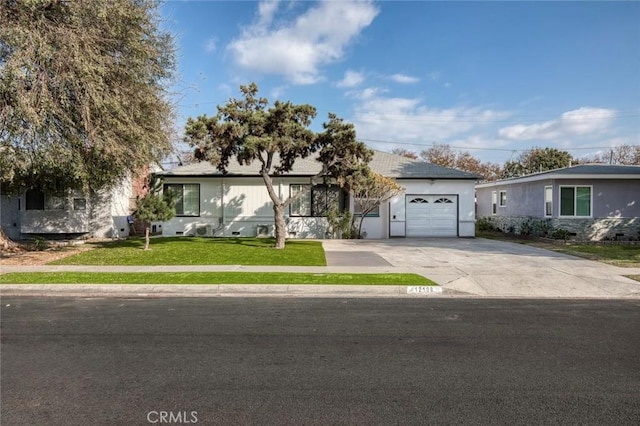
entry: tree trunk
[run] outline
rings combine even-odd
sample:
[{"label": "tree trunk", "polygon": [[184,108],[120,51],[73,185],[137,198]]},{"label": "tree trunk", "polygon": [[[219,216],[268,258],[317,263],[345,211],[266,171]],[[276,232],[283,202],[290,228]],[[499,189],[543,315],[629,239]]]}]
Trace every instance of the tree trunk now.
[{"label": "tree trunk", "polygon": [[7,237],[2,228],[0,228],[0,249],[5,250],[7,250],[15,247],[16,245],[11,239]]},{"label": "tree trunk", "polygon": [[284,207],[282,203],[274,204],[273,209],[274,209],[275,229],[275,239],[276,237],[275,248],[278,249],[284,249],[286,240],[286,224],[284,218]]},{"label": "tree trunk", "polygon": [[145,243],[144,250],[149,250],[150,238],[150,227],[146,226],[145,229]]},{"label": "tree trunk", "polygon": [[276,249],[285,249],[286,233],[286,225],[284,219],[284,213],[285,205],[276,192],[273,186],[273,182],[271,178],[264,170],[261,174],[265,183],[266,188],[273,203],[275,230],[275,235],[276,239],[275,246]]},{"label": "tree trunk", "polygon": [[362,228],[364,220],[364,213],[360,218],[359,220],[358,233],[356,237],[358,239],[362,239]]}]

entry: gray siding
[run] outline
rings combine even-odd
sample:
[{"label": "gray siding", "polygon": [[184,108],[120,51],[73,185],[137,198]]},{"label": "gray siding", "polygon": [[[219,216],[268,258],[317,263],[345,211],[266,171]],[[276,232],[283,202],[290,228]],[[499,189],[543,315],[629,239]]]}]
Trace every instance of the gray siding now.
[{"label": "gray siding", "polygon": [[559,192],[561,186],[592,186],[592,192],[593,218],[601,218],[640,217],[640,180],[587,180],[558,179],[554,180],[519,183],[505,183],[490,187],[478,188],[476,193],[477,201],[477,216],[492,216],[492,192],[507,191],[507,205],[503,207],[498,206],[495,216],[522,216],[544,218],[544,187],[551,185],[553,189],[553,217],[558,217],[559,203]]}]

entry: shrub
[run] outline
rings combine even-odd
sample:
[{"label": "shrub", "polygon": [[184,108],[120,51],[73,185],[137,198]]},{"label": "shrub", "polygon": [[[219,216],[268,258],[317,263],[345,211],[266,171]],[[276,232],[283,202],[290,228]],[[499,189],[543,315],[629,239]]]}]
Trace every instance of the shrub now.
[{"label": "shrub", "polygon": [[34,238],[33,246],[34,250],[39,251],[43,251],[49,248],[49,242],[45,239],[42,237],[38,236]]},{"label": "shrub", "polygon": [[571,236],[571,232],[567,230],[560,228],[553,230],[550,235],[552,239],[561,239],[566,240],[570,238]]},{"label": "shrub", "polygon": [[476,220],[476,230],[480,232],[492,231],[496,229],[490,217],[481,217]]}]

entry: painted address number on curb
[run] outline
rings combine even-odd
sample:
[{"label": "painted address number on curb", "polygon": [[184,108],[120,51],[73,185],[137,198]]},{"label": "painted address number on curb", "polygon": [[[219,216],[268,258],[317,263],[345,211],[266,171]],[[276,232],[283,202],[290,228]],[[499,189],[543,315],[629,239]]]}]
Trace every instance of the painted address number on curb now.
[{"label": "painted address number on curb", "polygon": [[407,289],[407,294],[417,294],[436,293],[440,293],[442,292],[442,288],[438,286],[408,286]]}]

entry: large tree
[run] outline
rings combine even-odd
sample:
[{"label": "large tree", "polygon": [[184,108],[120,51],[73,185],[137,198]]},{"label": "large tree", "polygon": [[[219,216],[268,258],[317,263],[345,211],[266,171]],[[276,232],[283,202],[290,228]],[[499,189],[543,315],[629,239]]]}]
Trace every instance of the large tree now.
[{"label": "large tree", "polygon": [[567,167],[577,162],[569,152],[547,147],[548,148],[534,148],[521,153],[517,159],[513,161],[507,161],[504,166],[501,178],[507,178],[520,176],[528,174],[537,173]]},{"label": "large tree", "polygon": [[5,191],[36,187],[53,191],[71,187],[92,190],[110,186],[125,176],[160,158],[171,149],[170,134],[172,110],[166,91],[167,83],[175,68],[173,39],[169,34],[159,29],[157,2],[152,0],[91,0],[75,1],[53,0],[0,0],[0,183]]},{"label": "large tree", "polygon": [[186,140],[195,149],[197,159],[209,161],[223,173],[227,173],[229,162],[233,160],[242,165],[248,165],[254,162],[259,162],[259,171],[273,204],[276,242],[275,247],[281,249],[285,247],[286,231],[284,212],[295,198],[282,198],[274,188],[273,178],[291,171],[296,160],[318,153],[318,159],[322,164],[322,171],[315,177],[344,185],[345,177],[355,167],[370,160],[372,154],[362,142],[356,141],[353,125],[347,123],[333,114],[329,114],[329,121],[323,124],[324,130],[318,135],[309,128],[317,110],[311,105],[277,101],[270,108],[268,100],[257,96],[258,88],[255,83],[240,87],[242,98],[229,100],[224,106],[218,106],[218,114],[212,117],[202,116],[188,119],[185,130]]}]

